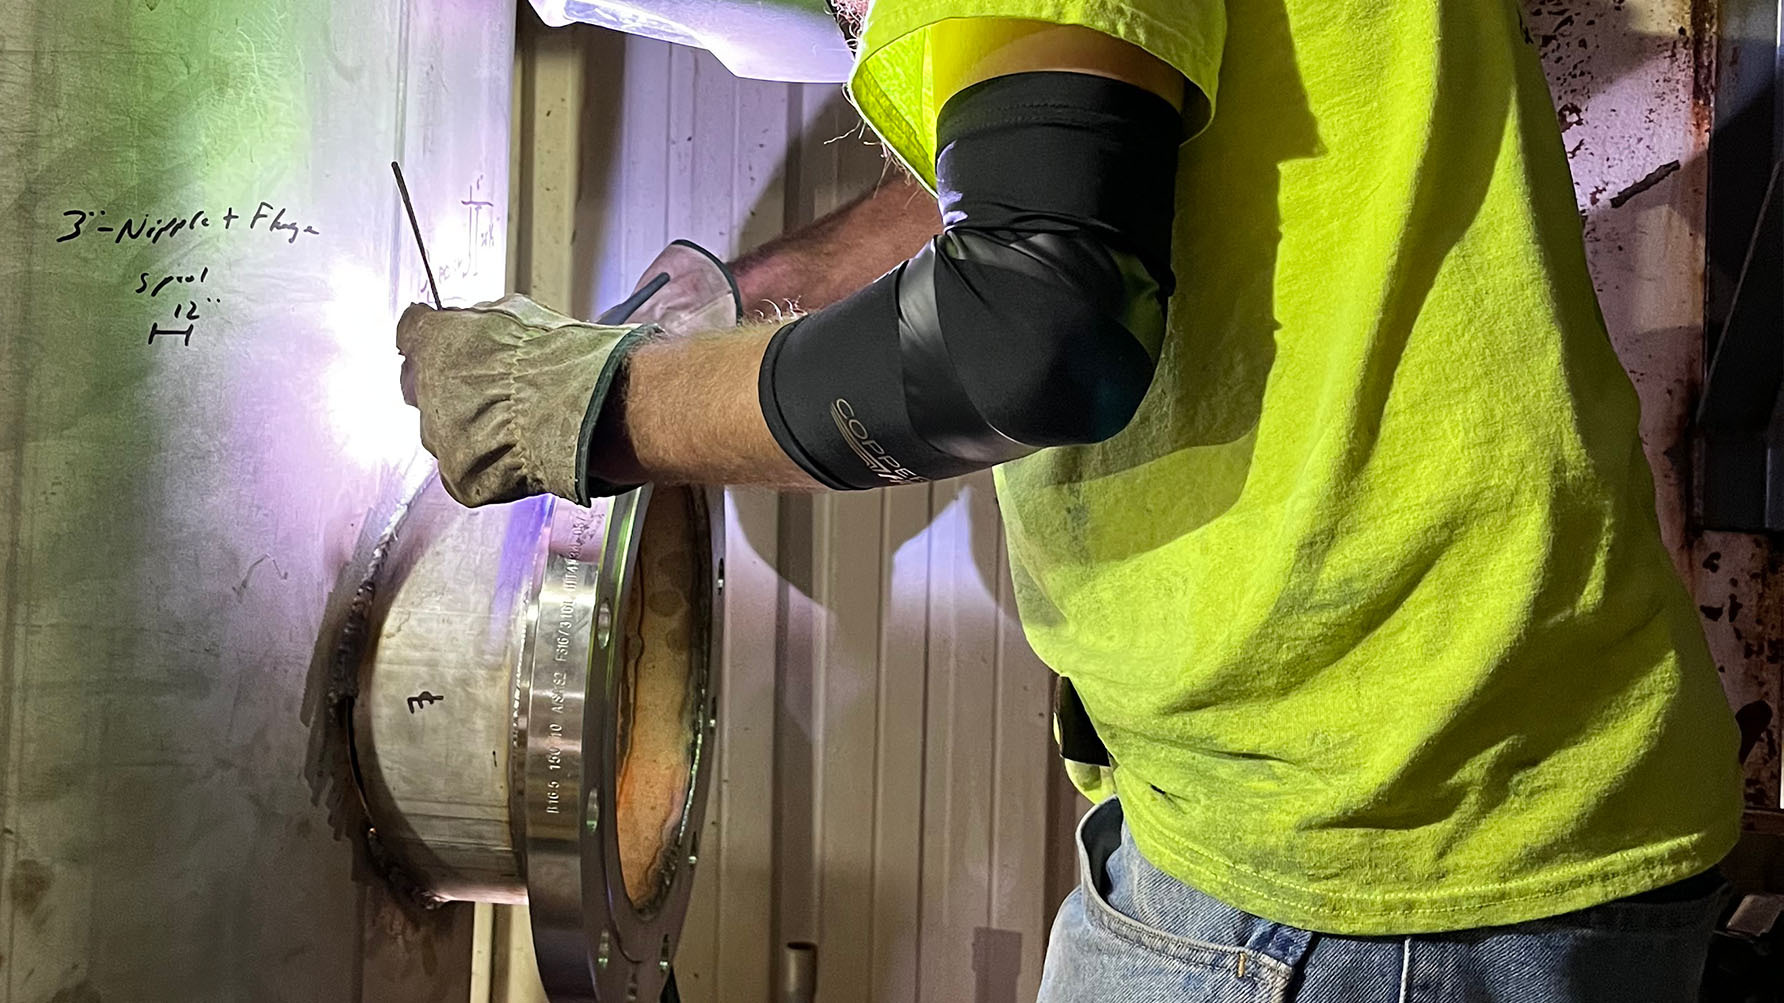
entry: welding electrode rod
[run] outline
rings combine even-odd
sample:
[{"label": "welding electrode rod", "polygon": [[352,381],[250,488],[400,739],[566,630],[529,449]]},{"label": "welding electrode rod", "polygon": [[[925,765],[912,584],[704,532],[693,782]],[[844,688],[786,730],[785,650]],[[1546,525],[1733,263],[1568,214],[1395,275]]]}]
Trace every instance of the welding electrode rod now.
[{"label": "welding electrode rod", "polygon": [[413,207],[409,191],[398,162],[392,161],[391,166],[408,219],[417,244],[436,309],[443,309],[443,307]]}]

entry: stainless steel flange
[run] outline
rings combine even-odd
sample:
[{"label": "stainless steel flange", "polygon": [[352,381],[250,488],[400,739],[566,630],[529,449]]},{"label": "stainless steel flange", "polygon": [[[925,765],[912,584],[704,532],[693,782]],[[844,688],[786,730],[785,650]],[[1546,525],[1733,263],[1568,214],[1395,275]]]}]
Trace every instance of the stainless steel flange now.
[{"label": "stainless steel flange", "polygon": [[439,898],[529,903],[540,973],[553,1001],[656,1001],[660,996],[687,905],[712,751],[722,575],[722,498],[713,492],[647,488],[585,508],[546,498],[491,509],[465,510],[433,485],[416,501],[378,585],[353,717],[359,780],[378,839],[418,885]]}]

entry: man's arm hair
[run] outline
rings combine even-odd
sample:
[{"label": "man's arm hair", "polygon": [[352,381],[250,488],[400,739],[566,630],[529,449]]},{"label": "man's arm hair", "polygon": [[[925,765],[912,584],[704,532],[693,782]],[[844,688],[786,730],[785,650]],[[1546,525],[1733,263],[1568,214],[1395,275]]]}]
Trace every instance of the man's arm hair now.
[{"label": "man's arm hair", "polygon": [[589,452],[589,473],[613,484],[632,484],[645,482],[753,485],[795,490],[816,490],[821,487],[788,456],[771,434],[759,403],[757,376],[768,343],[779,324],[751,324],[724,332],[646,342],[629,355],[618,387],[610,394]]},{"label": "man's arm hair", "polygon": [[847,297],[911,256],[942,229],[937,200],[901,170],[889,165],[886,174],[873,189],[803,228],[772,240],[731,263],[747,320],[778,320],[819,309]]}]

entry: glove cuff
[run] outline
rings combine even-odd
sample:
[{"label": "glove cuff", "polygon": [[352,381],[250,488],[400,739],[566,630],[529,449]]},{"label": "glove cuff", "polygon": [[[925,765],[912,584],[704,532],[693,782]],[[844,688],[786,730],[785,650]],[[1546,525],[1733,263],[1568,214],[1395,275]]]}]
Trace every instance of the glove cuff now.
[{"label": "glove cuff", "polygon": [[575,469],[575,502],[587,506],[593,499],[618,495],[637,488],[641,484],[616,484],[595,476],[589,472],[590,451],[603,413],[610,397],[616,391],[623,365],[635,347],[662,331],[659,326],[652,324],[639,327],[623,336],[606,358],[582,419],[577,446]]}]

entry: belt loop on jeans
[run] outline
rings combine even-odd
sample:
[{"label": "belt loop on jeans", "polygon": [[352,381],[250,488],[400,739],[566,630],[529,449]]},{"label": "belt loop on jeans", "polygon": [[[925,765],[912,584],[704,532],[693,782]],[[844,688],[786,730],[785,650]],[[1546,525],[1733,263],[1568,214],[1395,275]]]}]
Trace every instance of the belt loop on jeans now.
[{"label": "belt loop on jeans", "polygon": [[1298,927],[1272,922],[1247,947],[1257,953],[1269,956],[1298,971],[1319,934]]}]

